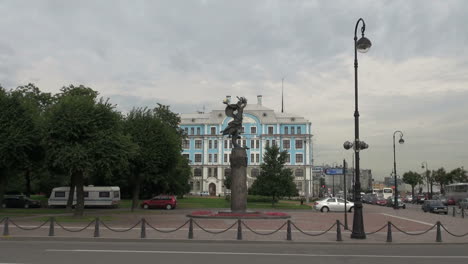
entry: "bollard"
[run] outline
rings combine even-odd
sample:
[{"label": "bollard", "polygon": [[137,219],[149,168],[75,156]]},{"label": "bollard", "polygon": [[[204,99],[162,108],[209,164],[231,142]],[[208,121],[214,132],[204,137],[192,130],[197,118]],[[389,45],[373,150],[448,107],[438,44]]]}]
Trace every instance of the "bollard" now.
[{"label": "bollard", "polygon": [[237,240],[242,240],[242,232],[241,221],[242,220],[238,219],[238,229],[237,236]]},{"label": "bollard", "polygon": [[391,225],[392,225],[390,221],[388,222],[387,237],[387,241],[385,242],[392,242],[392,234]]},{"label": "bollard", "polygon": [[341,225],[339,220],[336,220],[337,230],[337,237],[336,241],[343,241],[342,238],[341,232],[341,228],[340,225]]},{"label": "bollard", "polygon": [[461,210],[461,215],[463,219],[465,215],[464,212],[464,207],[462,207]]},{"label": "bollard", "polygon": [[452,212],[453,210],[452,214],[454,218],[456,215],[456,210],[454,206]]},{"label": "bollard", "polygon": [[7,216],[5,219],[4,225],[3,236],[9,236],[9,219]]},{"label": "bollard", "polygon": [[140,238],[146,238],[146,222],[145,218],[142,218],[141,223],[141,233]]},{"label": "bollard", "polygon": [[99,222],[100,222],[99,217],[96,217],[95,222],[94,238],[95,237],[100,237]]},{"label": "bollard", "polygon": [[437,223],[437,229],[436,242],[442,242],[441,233],[441,224],[439,220]]},{"label": "bollard", "polygon": [[52,236],[50,237],[54,236],[54,221],[55,221],[54,217],[51,217],[50,220],[49,232],[49,236]]},{"label": "bollard", "polygon": [[287,240],[290,241],[292,240],[291,225],[291,221],[289,220],[287,220]]},{"label": "bollard", "polygon": [[189,228],[188,239],[193,239],[193,220],[194,219],[190,218],[189,223]]}]

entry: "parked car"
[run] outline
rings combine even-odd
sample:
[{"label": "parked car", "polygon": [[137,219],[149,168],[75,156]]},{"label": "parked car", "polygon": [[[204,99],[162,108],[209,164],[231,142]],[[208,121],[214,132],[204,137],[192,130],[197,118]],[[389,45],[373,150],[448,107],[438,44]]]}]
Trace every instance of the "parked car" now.
[{"label": "parked car", "polygon": [[451,198],[447,199],[447,205],[456,205],[456,202],[454,198]]},{"label": "parked car", "polygon": [[175,209],[177,205],[177,200],[175,196],[173,195],[160,195],[152,198],[153,199],[143,201],[141,205],[143,209],[158,208],[164,208],[168,210]]},{"label": "parked car", "polygon": [[[426,199],[426,196],[422,194],[418,195],[417,195],[415,203],[419,204],[423,204]],[[413,201],[414,203],[414,200]]]},{"label": "parked car", "polygon": [[413,201],[413,197],[411,195],[407,195],[403,200],[403,202],[407,203],[411,203]]},{"label": "parked car", "polygon": [[422,210],[425,212],[437,213],[441,213],[448,214],[448,207],[438,200],[425,200],[422,206]]},{"label": "parked car", "polygon": [[200,194],[198,195],[203,196],[210,196],[210,193],[207,191],[203,191],[198,193]]},{"label": "parked car", "polygon": [[[332,197],[330,198],[326,198],[321,200],[314,203],[314,208],[315,210],[319,210],[322,212],[334,211],[338,211],[343,212],[344,210],[345,204],[345,200],[340,198]],[[347,200],[346,204],[348,211],[351,212],[354,208],[354,203]]]},{"label": "parked car", "polygon": [[463,198],[465,199],[460,200],[459,204],[459,208],[468,209],[468,198]]},{"label": "parked car", "polygon": [[[390,207],[394,207],[394,197],[391,197],[387,198],[387,206]],[[401,198],[398,198],[398,208],[401,208],[406,209],[406,205],[403,202]]]},{"label": "parked car", "polygon": [[37,208],[41,207],[40,201],[34,200],[27,197],[23,195],[7,195],[6,197],[5,195],[2,204],[2,208]]}]

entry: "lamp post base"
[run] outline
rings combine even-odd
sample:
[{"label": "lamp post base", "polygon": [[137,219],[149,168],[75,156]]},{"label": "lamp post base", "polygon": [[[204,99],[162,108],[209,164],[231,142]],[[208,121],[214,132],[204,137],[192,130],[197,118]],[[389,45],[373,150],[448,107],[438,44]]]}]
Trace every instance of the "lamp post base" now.
[{"label": "lamp post base", "polygon": [[353,219],[353,227],[351,235],[351,238],[356,239],[366,239],[366,235],[364,229],[363,217],[362,208],[362,203],[363,202],[359,201],[355,203],[355,205]]}]

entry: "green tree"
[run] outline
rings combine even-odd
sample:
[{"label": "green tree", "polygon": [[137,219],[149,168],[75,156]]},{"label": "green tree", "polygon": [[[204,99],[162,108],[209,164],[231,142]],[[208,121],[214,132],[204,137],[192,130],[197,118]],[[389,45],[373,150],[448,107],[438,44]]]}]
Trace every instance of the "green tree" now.
[{"label": "green tree", "polygon": [[284,167],[288,155],[287,151],[280,151],[279,147],[275,145],[271,147],[267,147],[263,158],[264,162],[260,166],[260,174],[252,185],[250,190],[252,194],[257,195],[271,196],[273,206],[277,199],[287,196],[292,196],[297,194],[297,191],[292,172],[290,169]]},{"label": "green tree", "polygon": [[25,191],[26,195],[29,197],[32,191],[31,184],[32,180],[34,180],[34,176],[40,175],[44,168],[43,163],[45,154],[43,145],[42,144],[42,136],[41,126],[43,122],[44,110],[51,104],[52,100],[50,93],[42,93],[39,88],[30,83],[30,84],[24,86],[20,86],[11,92],[12,96],[15,96],[21,103],[22,107],[26,110],[25,112],[29,119],[31,119],[33,123],[32,130],[33,143],[27,152],[26,158],[18,168],[20,170],[24,173]]},{"label": "green tree", "polygon": [[15,172],[28,160],[32,147],[33,149],[37,139],[36,134],[37,132],[32,117],[22,103],[19,97],[11,93],[6,91],[0,86],[0,205],[1,203],[5,192],[5,188],[7,185],[8,175],[12,175],[14,170]]},{"label": "green tree", "polygon": [[141,189],[143,186],[143,191],[146,195],[159,193],[170,190],[170,184],[168,180],[172,180],[172,176],[174,176],[174,170],[180,162],[181,150],[181,140],[172,127],[164,123],[157,115],[157,111],[144,108],[133,109],[126,117],[125,126],[125,131],[131,138],[133,142],[139,146],[138,152],[131,160],[131,165],[130,169],[131,175],[130,180],[132,187],[132,211],[137,207]]},{"label": "green tree", "polygon": [[[445,186],[453,182],[453,174],[449,173],[446,173],[445,168],[444,170],[443,166],[432,173],[434,181],[438,183],[440,186],[441,192],[442,194],[445,193]],[[431,195],[432,193],[432,188],[431,190]]]},{"label": "green tree", "polygon": [[462,166],[461,168],[457,168],[452,170],[447,174],[451,175],[448,177],[450,178],[454,181],[452,182],[468,182],[467,170],[466,172]]},{"label": "green tree", "polygon": [[424,183],[421,175],[415,172],[409,171],[410,172],[405,172],[403,175],[403,182],[407,184],[411,185],[412,193],[412,197],[416,197],[415,196],[414,190],[416,185]]},{"label": "green tree", "polygon": [[79,216],[83,215],[84,205],[84,180],[97,171],[110,171],[117,166],[124,166],[136,151],[136,147],[127,136],[123,135],[122,117],[109,102],[97,98],[98,93],[87,87],[81,86],[70,86],[62,88],[60,94],[56,95],[56,101],[46,112],[44,124],[45,135],[44,139],[48,161],[52,167],[57,168],[67,173],[70,177],[69,205],[73,199],[75,187],[77,200],[75,215]]}]

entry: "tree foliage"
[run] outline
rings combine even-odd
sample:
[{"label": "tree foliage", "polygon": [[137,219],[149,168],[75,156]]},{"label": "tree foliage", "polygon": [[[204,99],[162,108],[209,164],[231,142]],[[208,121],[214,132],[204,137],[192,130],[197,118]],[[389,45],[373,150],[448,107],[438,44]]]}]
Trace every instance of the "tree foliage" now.
[{"label": "tree foliage", "polygon": [[411,185],[412,191],[412,195],[414,198],[414,189],[416,185],[421,184],[423,183],[423,179],[421,175],[415,172],[409,171],[410,172],[405,172],[403,175],[403,182],[407,184]]},{"label": "tree foliage", "polygon": [[298,195],[292,172],[290,169],[284,167],[287,157],[287,151],[280,151],[279,147],[275,145],[267,147],[263,158],[264,162],[260,166],[260,174],[250,188],[250,193],[256,195],[271,196],[273,203],[281,197]]}]

